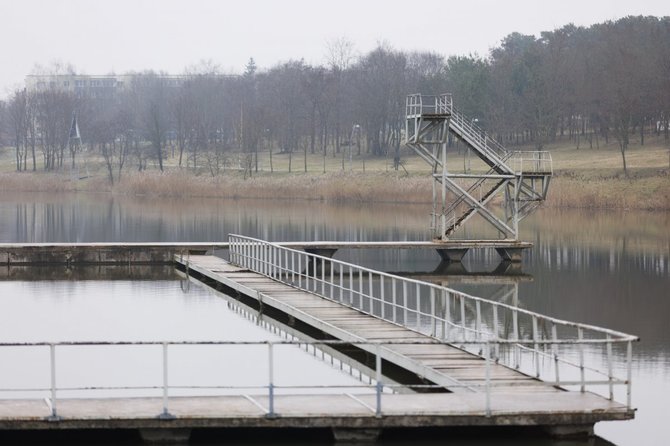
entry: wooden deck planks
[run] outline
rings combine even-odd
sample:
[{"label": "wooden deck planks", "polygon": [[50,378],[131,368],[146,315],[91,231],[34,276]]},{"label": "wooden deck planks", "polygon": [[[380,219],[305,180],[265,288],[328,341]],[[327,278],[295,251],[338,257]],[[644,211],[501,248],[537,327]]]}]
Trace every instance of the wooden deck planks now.
[{"label": "wooden deck planks", "polygon": [[[246,290],[248,295],[255,298],[258,292],[263,293],[264,305],[272,305],[268,298],[289,307],[299,316],[304,316],[306,323],[317,320],[331,327],[334,334],[348,334],[350,338],[372,341],[434,341],[430,337],[395,324],[371,316],[308,292],[291,287],[254,272],[234,267],[224,260],[213,256],[189,256],[189,267],[223,283],[234,283]],[[482,388],[485,384],[485,361],[478,357],[455,347],[445,344],[413,345],[390,345],[383,348],[389,352],[389,360],[398,359],[412,364],[422,376],[432,375],[438,378],[438,383],[456,391],[463,391],[462,387],[452,385],[456,382]],[[537,379],[497,364],[490,364],[490,378],[494,381],[504,377],[503,383],[524,381],[533,382]],[[504,386],[496,391],[504,390]],[[560,391],[549,387],[556,392]]]}]

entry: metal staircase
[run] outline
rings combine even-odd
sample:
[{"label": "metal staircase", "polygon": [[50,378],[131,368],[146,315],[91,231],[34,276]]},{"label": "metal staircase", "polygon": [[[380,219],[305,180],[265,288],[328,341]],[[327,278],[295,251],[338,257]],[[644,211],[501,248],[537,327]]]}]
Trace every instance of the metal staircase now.
[{"label": "metal staircase", "polygon": [[[405,133],[406,144],[431,166],[433,179],[433,202],[432,225],[434,238],[448,240],[474,216],[479,215],[497,231],[498,238],[518,240],[518,223],[545,200],[552,173],[552,161],[549,152],[512,152],[507,150],[453,107],[451,95],[430,96],[415,94],[407,96]],[[448,169],[447,146],[449,132],[464,143],[486,166],[477,172],[456,173],[454,169]],[[503,215],[499,215],[501,206],[494,206],[495,198],[502,194]]]}]

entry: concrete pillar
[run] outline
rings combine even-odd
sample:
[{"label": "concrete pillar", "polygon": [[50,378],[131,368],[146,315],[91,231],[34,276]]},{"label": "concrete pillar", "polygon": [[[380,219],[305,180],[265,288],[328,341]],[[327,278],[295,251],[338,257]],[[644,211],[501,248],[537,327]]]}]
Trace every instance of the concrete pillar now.
[{"label": "concrete pillar", "polygon": [[504,260],[514,262],[522,262],[522,254],[523,248],[513,248],[505,247],[503,248],[495,248],[497,252],[502,258]]},{"label": "concrete pillar", "polygon": [[159,443],[163,444],[170,443],[172,444],[177,443],[187,443],[190,437],[191,429],[185,428],[143,428],[138,431],[143,442],[151,444],[155,444]]},{"label": "concrete pillar", "polygon": [[305,248],[305,252],[329,258],[332,258],[337,251],[339,249],[335,248]]},{"label": "concrete pillar", "polygon": [[[332,258],[338,249],[336,248],[305,248],[305,252],[311,254],[318,255],[323,257]],[[322,259],[311,258],[308,265],[308,266],[312,272],[314,266],[313,262],[316,262],[316,267],[318,271],[321,271],[324,263]],[[328,261],[327,265],[331,264]],[[327,272],[330,270],[326,270]]]},{"label": "concrete pillar", "polygon": [[371,443],[376,442],[382,430],[378,428],[347,428],[333,427],[332,431],[336,442],[349,443]]},{"label": "concrete pillar", "polygon": [[468,252],[469,248],[446,248],[442,249],[437,249],[438,254],[439,254],[443,261],[452,262],[461,262],[466,253]]},{"label": "concrete pillar", "polygon": [[594,423],[588,424],[571,424],[565,425],[545,426],[545,430],[550,436],[558,438],[587,438],[594,435]]}]

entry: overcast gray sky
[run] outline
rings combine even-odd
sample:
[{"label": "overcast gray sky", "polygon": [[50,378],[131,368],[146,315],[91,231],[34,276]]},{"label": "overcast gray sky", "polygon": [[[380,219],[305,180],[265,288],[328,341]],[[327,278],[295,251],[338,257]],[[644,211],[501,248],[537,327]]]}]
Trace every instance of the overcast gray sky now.
[{"label": "overcast gray sky", "polygon": [[210,60],[230,72],[241,72],[249,58],[253,57],[261,69],[291,58],[303,58],[310,63],[324,63],[327,42],[342,36],[352,41],[359,53],[368,52],[381,40],[398,49],[434,51],[444,55],[476,53],[484,55],[504,37],[514,31],[533,35],[568,24],[587,25],[630,15],[670,16],[670,0],[559,0],[550,2],[537,0],[472,0],[464,2],[425,0],[328,0],[232,0],[0,0],[0,45],[2,61],[0,72],[0,96],[23,83],[24,76],[32,71],[36,63],[46,65],[55,60],[72,63],[81,73],[94,74],[149,69],[178,73],[202,60]]}]

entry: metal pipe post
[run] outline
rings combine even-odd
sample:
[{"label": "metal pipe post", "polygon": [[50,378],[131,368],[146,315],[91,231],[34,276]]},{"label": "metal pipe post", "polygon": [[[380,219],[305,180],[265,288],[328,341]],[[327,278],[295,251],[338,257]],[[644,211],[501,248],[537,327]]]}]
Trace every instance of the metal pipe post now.
[{"label": "metal pipe post", "polygon": [[537,319],[534,315],[532,318],[532,332],[534,344],[533,345],[533,351],[535,362],[535,369],[536,377],[540,377],[540,361],[539,346],[537,342],[538,340],[538,330]]},{"label": "metal pipe post", "polygon": [[582,327],[578,327],[578,333],[579,353],[579,357],[580,379],[581,384],[580,386],[580,390],[583,394],[585,391],[585,375],[584,362],[583,331]]},{"label": "metal pipe post", "polygon": [[56,362],[55,345],[50,343],[50,364],[51,386],[51,416],[54,420],[58,418],[57,411],[56,386]]},{"label": "metal pipe post", "polygon": [[[494,304],[492,307],[493,313],[493,332],[496,340],[498,339],[499,333],[498,309],[498,306]],[[496,343],[494,349],[495,347],[495,356],[497,362],[499,359],[499,345],[500,344]]]},{"label": "metal pipe post", "polygon": [[490,367],[491,363],[490,356],[490,343],[487,341],[485,344],[485,387],[486,407],[485,409],[487,418],[491,416],[491,405],[490,372]]},{"label": "metal pipe post", "polygon": [[613,384],[613,376],[612,351],[612,347],[611,336],[607,333],[607,358],[608,370],[609,392],[609,399],[612,400],[614,399]]},{"label": "metal pipe post", "polygon": [[163,355],[163,411],[161,415],[163,417],[170,417],[168,409],[168,343],[164,342],[162,345]]},{"label": "metal pipe post", "polygon": [[631,389],[632,383],[632,341],[629,340],[627,343],[627,359],[626,357],[627,365],[627,406],[630,410],[632,406],[632,387]]},{"label": "metal pipe post", "polygon": [[268,416],[273,417],[276,415],[274,409],[274,386],[273,371],[274,367],[273,352],[273,343],[269,341],[268,346],[269,382],[268,387],[269,405]]},{"label": "metal pipe post", "polygon": [[557,333],[557,328],[555,323],[552,323],[552,338],[554,342],[552,349],[554,356],[555,378],[555,383],[558,387],[560,381],[559,368],[559,362],[558,349],[559,347],[557,342],[558,338]]},{"label": "metal pipe post", "polygon": [[431,287],[430,290],[430,296],[431,330],[431,336],[436,338],[437,332],[436,311],[436,307],[435,288]]},{"label": "metal pipe post", "polygon": [[376,351],[376,364],[375,368],[376,372],[376,417],[382,417],[382,392],[383,388],[382,379],[382,373],[381,366],[382,368],[381,353],[381,345],[378,343]]}]

